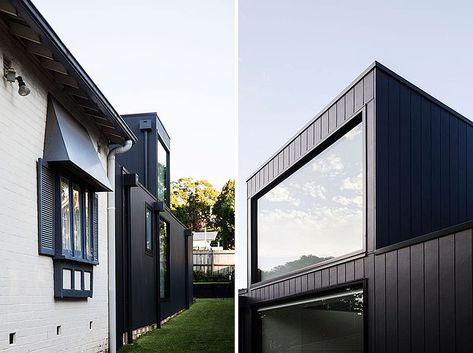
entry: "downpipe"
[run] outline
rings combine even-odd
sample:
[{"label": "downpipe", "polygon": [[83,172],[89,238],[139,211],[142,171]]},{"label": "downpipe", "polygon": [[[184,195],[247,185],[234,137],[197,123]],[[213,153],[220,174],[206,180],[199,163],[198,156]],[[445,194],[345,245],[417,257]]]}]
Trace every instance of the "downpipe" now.
[{"label": "downpipe", "polygon": [[108,313],[109,335],[109,353],[116,353],[117,349],[116,318],[116,275],[115,232],[115,156],[118,154],[122,154],[130,150],[133,144],[132,140],[127,140],[123,146],[119,146],[109,151],[107,162],[107,175],[113,190],[107,193],[107,214],[108,232],[107,236],[108,250]]}]

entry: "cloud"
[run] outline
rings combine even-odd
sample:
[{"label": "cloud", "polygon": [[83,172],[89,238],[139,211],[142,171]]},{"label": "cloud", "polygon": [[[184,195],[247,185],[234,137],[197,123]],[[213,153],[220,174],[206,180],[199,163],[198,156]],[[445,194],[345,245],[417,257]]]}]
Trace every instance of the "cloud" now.
[{"label": "cloud", "polygon": [[339,190],[351,190],[359,192],[361,192],[363,187],[363,176],[361,172],[359,174],[353,177],[348,177],[343,180],[342,185]]},{"label": "cloud", "polygon": [[296,260],[302,256],[311,254],[320,257],[339,256],[362,248],[363,213],[361,207],[339,205],[335,206],[318,207],[310,209],[288,209],[284,210],[276,209],[258,215],[258,228],[259,256],[258,266],[264,270],[269,270],[273,267],[289,261]]},{"label": "cloud", "polygon": [[306,182],[303,187],[303,191],[315,198],[320,198],[318,199],[326,200],[326,195],[327,189],[323,186],[316,182]]},{"label": "cloud", "polygon": [[264,196],[264,199],[270,202],[287,202],[295,206],[299,205],[300,201],[291,196],[288,187],[281,185],[279,185],[275,187]]},{"label": "cloud", "polygon": [[363,200],[361,196],[347,197],[338,195],[332,198],[333,201],[340,204],[344,206],[351,206],[353,205],[357,207],[362,207],[363,205]]},{"label": "cloud", "polygon": [[335,176],[340,174],[344,170],[344,166],[340,157],[333,155],[335,154],[331,154],[326,157],[318,158],[320,159],[315,160],[312,167],[314,171],[331,176]]}]

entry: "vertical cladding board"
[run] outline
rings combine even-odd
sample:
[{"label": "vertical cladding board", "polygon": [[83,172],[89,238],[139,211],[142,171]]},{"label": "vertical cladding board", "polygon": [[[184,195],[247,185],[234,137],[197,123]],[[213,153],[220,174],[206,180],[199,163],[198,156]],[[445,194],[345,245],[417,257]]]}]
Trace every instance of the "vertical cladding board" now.
[{"label": "vertical cladding board", "polygon": [[459,222],[458,215],[458,178],[459,172],[458,168],[459,164],[458,157],[458,135],[459,121],[449,114],[450,130],[450,158],[449,156],[450,165],[450,223],[455,224]]},{"label": "vertical cladding board", "polygon": [[421,167],[422,171],[421,178],[421,200],[422,208],[421,227],[421,231],[423,234],[431,232],[432,226],[431,228],[432,191],[431,187],[432,175],[432,168],[431,142],[432,138],[431,133],[431,119],[432,115],[431,110],[431,103],[426,98],[422,98],[421,103],[421,162]]},{"label": "vertical cladding board", "polygon": [[439,274],[438,265],[439,267],[438,252],[438,238],[424,243],[424,272],[425,294],[425,351],[431,353],[439,353],[439,282],[438,278]]},{"label": "vertical cladding board", "polygon": [[411,247],[411,324],[411,328],[413,333],[411,342],[412,352],[424,352],[424,273],[424,258],[423,243],[417,244]]},{"label": "vertical cladding board", "polygon": [[392,239],[396,240],[400,238],[400,210],[401,206],[400,201],[400,174],[401,166],[399,153],[400,149],[399,120],[400,122],[399,111],[399,101],[400,86],[398,82],[394,80],[389,80],[388,83],[388,166],[388,198],[390,210],[388,217],[388,236],[390,244]]},{"label": "vertical cladding board", "polygon": [[397,251],[398,259],[398,288],[400,289],[398,295],[398,325],[399,329],[398,334],[398,344],[399,352],[410,353],[411,351],[411,285],[410,281],[411,275],[411,257],[410,248],[408,247]]},{"label": "vertical cladding board", "polygon": [[[421,179],[422,175],[421,154],[421,118],[420,111],[421,97],[418,93],[411,92],[411,181],[411,230],[412,234],[420,235],[422,230],[421,225],[422,214],[421,205],[421,185],[422,181]],[[385,212],[389,212],[390,209],[389,205]]]},{"label": "vertical cladding board", "polygon": [[388,153],[389,155],[388,134],[389,119],[388,108],[388,77],[384,72],[380,71],[376,74],[377,83],[376,84],[377,89],[376,108],[376,196],[376,247],[379,248],[389,243],[388,234],[388,212],[385,211],[389,208],[388,188],[389,182],[388,175],[389,177]]},{"label": "vertical cladding board", "polygon": [[383,253],[382,255],[376,256],[374,260],[375,264],[374,271],[375,301],[375,320],[376,326],[375,337],[375,352],[380,353],[386,352],[386,282],[386,276],[385,272],[386,268],[385,256]]},{"label": "vertical cladding board", "polygon": [[386,349],[387,353],[397,353],[398,351],[398,299],[398,274],[397,251],[394,251],[386,254]]},{"label": "vertical cladding board", "polygon": [[440,303],[439,310],[439,320],[441,324],[439,332],[439,348],[440,352],[455,352],[455,252],[454,235],[439,239],[439,299]]},{"label": "vertical cladding board", "polygon": [[470,229],[465,231],[455,234],[455,303],[456,313],[455,317],[456,325],[456,352],[471,352],[473,345],[473,307],[472,270],[473,266],[472,259],[472,230]]},{"label": "vertical cladding board", "polygon": [[431,110],[431,150],[432,168],[431,172],[432,204],[432,229],[439,229],[441,226],[441,192],[440,194],[441,186],[441,131],[440,108],[436,105],[432,103]]},{"label": "vertical cladding board", "polygon": [[411,131],[410,108],[410,91],[406,86],[400,85],[399,118],[400,139],[399,150],[400,158],[402,166],[400,170],[400,184],[404,188],[403,192],[399,194],[401,207],[400,210],[400,224],[399,228],[400,234],[400,239],[405,240],[411,232],[410,213],[411,215],[411,201],[410,197],[411,193],[411,185],[410,181],[411,173]]},{"label": "vertical cladding board", "polygon": [[336,129],[337,125],[337,113],[336,106],[335,104],[331,106],[328,111],[329,121],[328,126],[329,124],[329,129],[328,127],[329,133],[331,133]]}]

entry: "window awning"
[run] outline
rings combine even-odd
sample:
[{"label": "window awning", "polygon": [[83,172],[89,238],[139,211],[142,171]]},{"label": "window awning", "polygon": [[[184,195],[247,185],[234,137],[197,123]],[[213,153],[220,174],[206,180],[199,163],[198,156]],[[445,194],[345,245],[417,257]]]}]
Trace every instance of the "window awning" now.
[{"label": "window awning", "polygon": [[76,120],[57,102],[51,98],[48,105],[44,154],[44,160],[52,164],[57,164],[62,166],[84,181],[91,185],[96,191],[111,191],[111,185],[95,149],[87,130]]}]

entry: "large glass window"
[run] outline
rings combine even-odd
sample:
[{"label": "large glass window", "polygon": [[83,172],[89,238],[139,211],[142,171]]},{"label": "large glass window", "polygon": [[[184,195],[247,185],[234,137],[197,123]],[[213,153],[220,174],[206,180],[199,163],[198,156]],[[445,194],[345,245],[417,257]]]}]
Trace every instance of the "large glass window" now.
[{"label": "large glass window", "polygon": [[158,138],[158,142],[157,159],[158,160],[157,167],[157,198],[162,201],[168,201],[168,152],[159,139]]},{"label": "large glass window", "polygon": [[152,216],[152,211],[148,208],[146,208],[145,217],[145,224],[146,230],[145,228],[146,244],[146,252],[152,254],[153,250],[153,232],[152,225],[153,227]]},{"label": "large glass window", "polygon": [[258,312],[260,345],[259,351],[263,353],[312,352],[363,352],[363,295],[362,290],[341,293],[334,295],[277,306],[260,309]]},{"label": "large glass window", "polygon": [[256,200],[257,277],[253,282],[277,277],[308,266],[362,250],[363,246],[363,142],[362,125],[360,124],[353,128],[331,145],[286,179]]},{"label": "large glass window", "polygon": [[93,246],[93,235],[94,231],[93,224],[93,203],[92,201],[95,197],[94,193],[88,191],[82,186],[80,186],[66,177],[61,176],[59,185],[60,191],[61,234],[62,242],[62,254],[67,256],[71,259],[87,260],[94,261]]},{"label": "large glass window", "polygon": [[169,298],[169,224],[164,220],[160,218],[160,234],[159,238],[160,258],[160,298]]}]

